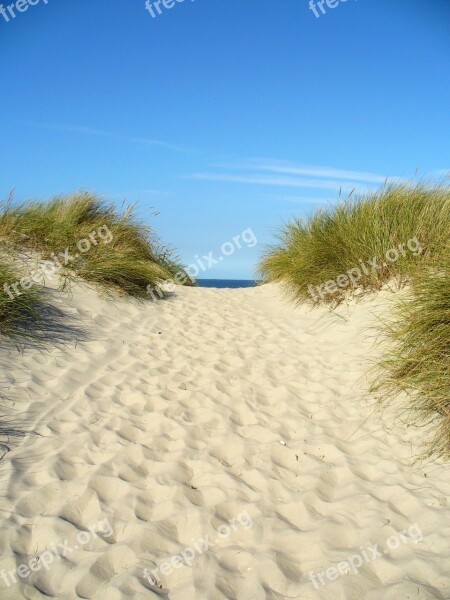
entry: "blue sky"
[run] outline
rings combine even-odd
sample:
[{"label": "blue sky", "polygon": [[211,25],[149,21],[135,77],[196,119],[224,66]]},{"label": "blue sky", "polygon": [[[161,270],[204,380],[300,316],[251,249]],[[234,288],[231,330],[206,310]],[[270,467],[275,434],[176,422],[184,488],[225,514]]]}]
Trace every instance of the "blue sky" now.
[{"label": "blue sky", "polygon": [[153,19],[142,0],[42,0],[8,22],[0,15],[0,69],[2,97],[0,148],[0,197],[5,197],[14,187],[16,199],[41,198],[82,189],[94,191],[115,202],[138,202],[139,215],[153,225],[165,241],[176,247],[186,264],[193,262],[195,255],[220,254],[221,245],[250,227],[259,243],[237,251],[206,273],[205,277],[250,278],[262,247],[273,240],[273,232],[292,216],[304,216],[323,204],[336,202],[340,191],[376,189],[386,177],[412,177],[417,167],[421,175],[436,176],[450,169],[449,103],[450,3],[446,0],[347,0],[316,19],[306,0],[184,0]]}]

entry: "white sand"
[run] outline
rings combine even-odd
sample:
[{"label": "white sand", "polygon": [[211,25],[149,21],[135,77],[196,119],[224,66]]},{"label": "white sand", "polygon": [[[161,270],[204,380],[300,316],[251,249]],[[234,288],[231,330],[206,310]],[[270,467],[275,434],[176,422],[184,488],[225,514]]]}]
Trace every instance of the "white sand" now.
[{"label": "white sand", "polygon": [[[29,437],[8,455],[0,480],[0,570],[11,571],[65,540],[73,551],[8,588],[0,577],[0,600],[59,598],[207,600],[326,599],[415,599],[450,598],[449,515],[450,476],[447,466],[413,462],[418,450],[392,420],[375,412],[375,401],[367,393],[366,369],[374,353],[367,328],[380,308],[382,295],[339,311],[340,317],[323,310],[294,309],[283,300],[275,286],[241,290],[181,289],[170,300],[146,305],[101,300],[94,291],[75,286],[72,296],[60,294],[59,301],[77,329],[87,329],[87,340],[78,333],[64,346],[2,355],[3,391],[29,416],[39,436]],[[353,571],[314,587],[308,572],[322,572],[363,551],[376,543],[385,554]],[[143,569],[155,569],[208,534],[214,546],[193,558],[192,565],[172,569],[167,575],[158,571],[153,584],[145,579]],[[78,534],[104,519],[110,522],[113,534],[93,536],[76,550]],[[406,533],[396,549],[388,550],[388,538],[416,524],[424,536],[418,544]],[[236,527],[220,539],[217,529],[234,517]]]}]

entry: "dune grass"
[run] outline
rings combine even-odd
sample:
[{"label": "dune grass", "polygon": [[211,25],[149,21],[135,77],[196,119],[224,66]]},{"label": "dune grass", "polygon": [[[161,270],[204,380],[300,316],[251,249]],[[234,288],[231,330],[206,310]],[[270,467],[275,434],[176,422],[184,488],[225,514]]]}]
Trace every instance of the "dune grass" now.
[{"label": "dune grass", "polygon": [[40,321],[38,308],[41,302],[40,294],[37,289],[24,289],[20,295],[16,295],[12,292],[8,293],[4,288],[14,282],[19,281],[23,274],[10,265],[3,261],[0,261],[0,334],[6,337],[16,340],[33,334],[27,332],[27,325],[31,324],[36,324]]},{"label": "dune grass", "polygon": [[[268,249],[259,264],[259,273],[264,281],[275,281],[281,283],[286,291],[297,301],[337,304],[356,289],[360,292],[378,290],[386,282],[395,280],[399,287],[421,268],[438,262],[450,234],[450,188],[445,185],[415,185],[398,184],[384,186],[379,192],[348,200],[326,210],[320,210],[304,222],[298,219],[287,224],[278,237],[279,245]],[[336,281],[340,275],[347,275],[346,282],[342,279]],[[389,258],[385,255],[390,249]]]},{"label": "dune grass", "polygon": [[[412,425],[431,425],[431,437],[425,444],[425,454],[450,458],[450,189],[448,185],[390,185],[374,193],[317,213],[306,221],[298,220],[288,224],[281,233],[279,245],[268,250],[258,266],[265,281],[280,282],[295,301],[327,304],[337,304],[348,296],[380,289],[384,283],[409,284],[406,296],[398,297],[392,318],[383,328],[383,339],[387,342],[384,355],[376,369],[376,380],[371,391],[380,391],[382,404],[402,397],[407,422]],[[394,261],[386,260],[386,252],[402,244],[404,249]],[[340,288],[337,284],[326,289],[328,280],[338,282],[341,274],[347,274],[348,286]],[[364,272],[361,265],[374,258],[381,267]],[[356,267],[361,275],[353,281],[348,275]],[[410,250],[420,247],[420,252]],[[317,286],[322,286],[320,294]]]},{"label": "dune grass", "polygon": [[400,396],[406,400],[404,404],[408,420],[412,424],[418,425],[431,424],[433,432],[427,446],[426,454],[450,458],[450,244],[446,250],[439,267],[418,274],[413,278],[410,298],[399,301],[395,309],[394,320],[385,327],[385,332],[390,343],[387,354],[380,362],[381,370],[380,378],[372,389],[384,392],[386,400],[394,400]]},{"label": "dune grass", "polygon": [[[31,340],[36,341],[37,328],[41,326],[40,310],[41,302],[41,296],[38,288],[25,290],[19,296],[7,291],[9,285],[19,280],[23,275],[4,258],[0,258],[0,336],[9,340],[19,351]],[[0,466],[6,455],[11,449],[14,438],[21,438],[24,434],[25,424],[22,419],[18,419],[14,414],[10,414],[9,406],[11,402],[0,391]]]},{"label": "dune grass", "polygon": [[[161,243],[152,230],[135,219],[131,208],[121,213],[97,197],[86,193],[79,193],[70,196],[58,197],[47,202],[30,202],[14,205],[11,198],[0,206],[0,335],[12,341],[19,350],[25,345],[60,339],[66,329],[70,334],[70,324],[65,322],[68,317],[54,310],[44,299],[43,289],[32,273],[28,271],[27,251],[39,253],[41,258],[51,260],[61,277],[63,287],[73,274],[105,290],[141,299],[149,298],[148,285],[151,290],[166,280],[172,280],[182,269],[172,251]],[[18,419],[6,418],[3,409],[0,414],[0,462],[9,446],[2,441],[23,434],[23,425],[15,424]],[[16,265],[21,263],[23,268],[18,269]],[[192,281],[186,278],[187,285]]]},{"label": "dune grass", "polygon": [[97,196],[87,193],[79,193],[55,198],[47,202],[27,202],[14,206],[10,201],[4,204],[0,213],[0,238],[15,250],[26,247],[34,251],[39,251],[44,259],[51,259],[62,266],[61,273],[66,276],[74,274],[88,282],[97,284],[107,291],[114,291],[137,298],[147,298],[147,286],[156,287],[159,283],[172,278],[181,267],[169,249],[161,244],[151,228],[145,226],[135,218],[132,207],[119,213],[114,206],[106,204]]}]

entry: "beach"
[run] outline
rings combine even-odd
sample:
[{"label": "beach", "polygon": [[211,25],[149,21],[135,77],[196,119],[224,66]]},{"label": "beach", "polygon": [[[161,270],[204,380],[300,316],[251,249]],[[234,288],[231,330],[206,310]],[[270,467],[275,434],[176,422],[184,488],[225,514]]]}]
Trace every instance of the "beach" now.
[{"label": "beach", "polygon": [[448,556],[450,482],[444,464],[417,461],[419,447],[415,429],[397,426],[378,409],[376,397],[368,392],[368,373],[377,354],[375,323],[386,315],[392,293],[386,291],[341,305],[336,311],[290,304],[275,283],[246,289],[179,288],[165,300],[143,303],[102,298],[95,290],[77,282],[51,299],[64,314],[68,335],[44,348],[26,348],[22,354],[10,346],[2,368],[4,392],[33,433],[17,440],[2,462],[1,478],[0,593],[1,600],[93,598],[103,600],[166,598],[170,600],[363,599],[450,598]]},{"label": "beach", "polygon": [[287,3],[168,0],[75,3],[40,0],[0,1],[3,118],[0,151],[0,600],[450,600],[450,148],[448,96],[450,2],[308,0]]}]

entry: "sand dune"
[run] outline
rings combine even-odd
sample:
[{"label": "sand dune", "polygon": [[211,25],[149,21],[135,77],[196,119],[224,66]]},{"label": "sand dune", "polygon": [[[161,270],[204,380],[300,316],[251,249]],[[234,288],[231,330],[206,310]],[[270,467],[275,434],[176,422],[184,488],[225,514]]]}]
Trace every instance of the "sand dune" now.
[{"label": "sand dune", "polygon": [[[77,285],[54,300],[71,320],[71,341],[52,345],[49,350],[29,349],[22,355],[11,349],[2,359],[2,379],[16,409],[29,416],[31,429],[38,433],[21,441],[4,461],[1,480],[0,590],[1,600],[58,598],[207,600],[326,599],[414,599],[450,598],[450,582],[448,557],[450,480],[446,466],[414,462],[418,449],[412,432],[397,427],[375,410],[375,400],[367,394],[367,370],[375,353],[369,325],[385,312],[385,293],[333,313],[288,305],[275,285],[239,290],[181,288],[170,299],[154,304],[103,301],[95,292]],[[29,570],[30,575],[13,574],[20,565]]]}]

